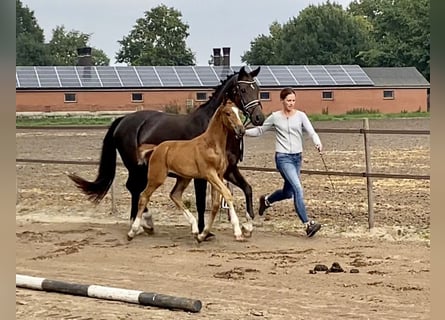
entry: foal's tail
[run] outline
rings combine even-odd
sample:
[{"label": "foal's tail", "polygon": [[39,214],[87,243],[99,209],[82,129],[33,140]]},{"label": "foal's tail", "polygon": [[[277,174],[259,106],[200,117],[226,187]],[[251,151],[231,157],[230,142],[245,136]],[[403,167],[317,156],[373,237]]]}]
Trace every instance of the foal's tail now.
[{"label": "foal's tail", "polygon": [[116,146],[113,137],[114,132],[117,126],[124,117],[119,117],[113,121],[104,137],[97,178],[92,182],[88,181],[74,174],[68,174],[69,178],[73,181],[80,190],[88,196],[88,199],[98,204],[105,196],[111,186],[115,176],[117,155]]}]

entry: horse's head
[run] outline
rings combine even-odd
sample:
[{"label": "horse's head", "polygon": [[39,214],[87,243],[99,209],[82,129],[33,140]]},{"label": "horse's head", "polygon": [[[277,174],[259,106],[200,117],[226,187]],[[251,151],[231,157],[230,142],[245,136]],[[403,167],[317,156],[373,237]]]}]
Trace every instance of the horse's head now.
[{"label": "horse's head", "polygon": [[241,139],[245,133],[245,129],[243,124],[239,116],[239,109],[233,105],[228,104],[221,107],[218,111],[220,117],[223,125],[225,127],[230,131],[232,131],[237,139]]},{"label": "horse's head", "polygon": [[262,111],[262,106],[259,97],[260,90],[254,78],[259,74],[260,67],[254,70],[249,73],[245,71],[244,65],[240,70],[235,81],[233,83],[233,88],[227,94],[227,98],[234,102],[236,105],[251,122],[255,126],[263,124],[265,117]]}]

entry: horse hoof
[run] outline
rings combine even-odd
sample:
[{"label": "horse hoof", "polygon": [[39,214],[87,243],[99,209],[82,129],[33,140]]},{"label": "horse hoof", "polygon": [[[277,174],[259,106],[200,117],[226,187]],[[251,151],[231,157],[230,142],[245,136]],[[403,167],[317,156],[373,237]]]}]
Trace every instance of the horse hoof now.
[{"label": "horse hoof", "polygon": [[129,241],[133,240],[133,236],[130,236],[128,233],[127,236],[127,240]]},{"label": "horse hoof", "polygon": [[243,236],[247,238],[251,238],[252,236],[252,231],[243,230]]},{"label": "horse hoof", "polygon": [[143,226],[142,229],[143,227],[144,232],[148,234],[148,235],[152,235],[156,232],[154,232],[154,228],[148,227]]},{"label": "horse hoof", "polygon": [[241,227],[241,228],[243,236],[247,238],[250,238],[252,235],[253,230],[250,230],[248,229],[244,226]]},{"label": "horse hoof", "polygon": [[210,232],[209,231],[205,237],[204,237],[203,241],[210,241],[215,239],[216,237],[216,235]]}]

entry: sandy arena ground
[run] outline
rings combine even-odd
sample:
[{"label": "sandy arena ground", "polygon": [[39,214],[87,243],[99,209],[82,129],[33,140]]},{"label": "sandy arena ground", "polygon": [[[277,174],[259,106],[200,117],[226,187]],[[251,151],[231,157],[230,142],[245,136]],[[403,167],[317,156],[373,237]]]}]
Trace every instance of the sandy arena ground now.
[{"label": "sandy arena ground", "polygon": [[[246,242],[234,242],[231,226],[223,209],[215,222],[216,239],[198,245],[191,236],[186,220],[167,197],[174,180],[170,180],[151,198],[157,232],[152,236],[142,235],[129,242],[125,239],[129,226],[129,195],[125,188],[126,170],[119,165],[114,186],[116,212],[111,214],[112,203],[110,193],[98,207],[91,204],[66,176],[66,172],[74,172],[91,180],[96,176],[97,166],[16,163],[18,201],[16,212],[16,273],[85,284],[93,284],[167,294],[202,300],[202,311],[196,314],[68,295],[21,289],[16,289],[16,319],[293,319],[428,319],[430,306],[430,182],[426,180],[373,179],[375,229],[368,231],[366,179],[333,176],[334,191],[327,176],[302,175],[309,215],[322,223],[324,228],[313,238],[307,239],[290,200],[275,204],[262,218],[256,217],[253,237]],[[17,158],[72,160],[98,160],[105,130],[71,131],[16,130]],[[430,173],[429,135],[378,135],[370,136],[372,172],[426,175]],[[319,133],[325,148],[324,157],[330,170],[364,172],[365,165],[363,135],[357,134]],[[246,156],[240,165],[273,168],[273,133],[268,133],[260,138],[246,138]],[[277,172],[241,171],[254,189],[255,210],[258,197],[281,186],[282,179]],[[401,129],[429,129],[429,119],[370,120],[370,128]],[[303,170],[324,170],[323,162],[307,139]],[[314,122],[315,128],[362,128],[362,121]],[[346,272],[309,274],[316,264],[331,265],[337,261]],[[235,187],[236,209],[244,222],[244,195]],[[189,186],[184,197],[194,210],[193,188]],[[354,267],[360,273],[349,273]]]}]

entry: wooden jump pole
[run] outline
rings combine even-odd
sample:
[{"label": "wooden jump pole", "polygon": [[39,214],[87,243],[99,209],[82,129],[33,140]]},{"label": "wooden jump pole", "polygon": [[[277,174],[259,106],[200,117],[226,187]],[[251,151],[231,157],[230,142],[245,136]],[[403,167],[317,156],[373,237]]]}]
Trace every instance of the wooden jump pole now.
[{"label": "wooden jump pole", "polygon": [[202,307],[201,301],[187,298],[171,296],[162,294],[117,288],[104,286],[79,284],[55,280],[51,280],[39,277],[16,274],[16,287],[45,291],[50,292],[55,292],[100,299],[119,301],[143,305],[169,309],[182,309],[182,310],[196,313],[200,311]]},{"label": "wooden jump pole", "polygon": [[365,167],[367,187],[368,214],[368,221],[369,229],[372,229],[374,226],[374,219],[373,196],[373,187],[372,178],[368,175],[371,171],[371,165],[370,156],[369,143],[366,130],[369,130],[369,122],[368,118],[363,118],[363,127],[365,130],[363,133],[364,139],[365,155],[365,159],[366,167]]}]

